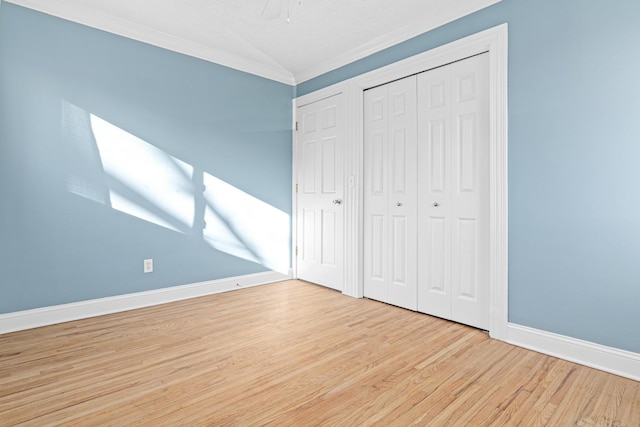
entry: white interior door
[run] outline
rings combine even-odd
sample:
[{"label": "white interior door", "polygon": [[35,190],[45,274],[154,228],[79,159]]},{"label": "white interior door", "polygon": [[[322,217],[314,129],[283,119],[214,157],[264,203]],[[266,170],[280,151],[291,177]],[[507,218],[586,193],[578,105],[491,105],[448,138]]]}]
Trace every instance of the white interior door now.
[{"label": "white interior door", "polygon": [[296,257],[298,278],[343,291],[344,221],[342,198],[344,194],[343,136],[342,123],[343,112],[342,103],[342,93],[320,101],[299,107],[296,115],[298,123],[297,141],[297,232]]},{"label": "white interior door", "polygon": [[488,54],[483,54],[418,75],[418,155],[420,167],[418,174],[418,259],[418,275],[420,282],[417,310],[484,329],[489,327],[489,123]]},{"label": "white interior door", "polygon": [[416,310],[417,274],[415,266],[417,261],[417,237],[416,171],[417,167],[416,126],[416,77],[412,76],[383,86],[367,90],[364,97],[364,268],[364,296],[406,308]]}]

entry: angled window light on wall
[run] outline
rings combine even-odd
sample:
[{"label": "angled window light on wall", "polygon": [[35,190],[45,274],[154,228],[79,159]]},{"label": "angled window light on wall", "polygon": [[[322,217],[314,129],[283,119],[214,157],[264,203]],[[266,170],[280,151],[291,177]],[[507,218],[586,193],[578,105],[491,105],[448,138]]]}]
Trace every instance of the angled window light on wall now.
[{"label": "angled window light on wall", "polygon": [[193,167],[93,114],[90,114],[90,122],[108,183],[110,204],[112,208],[163,227],[184,233],[193,228],[195,205],[192,181],[194,171]]},{"label": "angled window light on wall", "polygon": [[[170,230],[202,239],[213,248],[237,257],[261,264],[272,270],[287,273],[289,268],[289,215],[257,198],[206,172],[199,172],[191,165],[101,118],[65,101],[63,108],[63,127],[70,150],[70,164],[67,186],[68,191],[134,217]],[[195,207],[204,205],[204,211]]]},{"label": "angled window light on wall", "polygon": [[288,255],[289,239],[289,216],[276,208],[207,173],[204,173],[205,225],[203,232],[204,239],[213,247],[226,253],[259,263],[273,270],[286,273],[289,267]]}]

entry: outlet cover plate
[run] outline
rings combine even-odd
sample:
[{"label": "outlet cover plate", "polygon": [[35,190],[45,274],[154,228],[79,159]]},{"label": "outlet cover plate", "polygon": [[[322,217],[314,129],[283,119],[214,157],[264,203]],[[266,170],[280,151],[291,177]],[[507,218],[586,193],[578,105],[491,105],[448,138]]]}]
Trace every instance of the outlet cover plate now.
[{"label": "outlet cover plate", "polygon": [[153,272],[153,259],[145,259],[143,269],[144,273],[149,273]]}]

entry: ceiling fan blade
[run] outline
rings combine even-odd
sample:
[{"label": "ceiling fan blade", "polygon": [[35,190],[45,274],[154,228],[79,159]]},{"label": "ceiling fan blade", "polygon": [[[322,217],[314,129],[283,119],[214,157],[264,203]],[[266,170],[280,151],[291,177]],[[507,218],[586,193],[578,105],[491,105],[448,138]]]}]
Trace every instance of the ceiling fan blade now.
[{"label": "ceiling fan blade", "polygon": [[266,2],[262,12],[262,17],[269,20],[277,19],[280,15],[282,10],[283,4],[283,0],[266,0]]}]

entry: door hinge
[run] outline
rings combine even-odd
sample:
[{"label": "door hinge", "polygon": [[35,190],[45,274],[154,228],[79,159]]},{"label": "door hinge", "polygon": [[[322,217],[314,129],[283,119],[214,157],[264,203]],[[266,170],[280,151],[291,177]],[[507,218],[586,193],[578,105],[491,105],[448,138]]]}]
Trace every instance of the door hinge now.
[{"label": "door hinge", "polygon": [[299,129],[298,121],[296,121],[295,124],[295,131],[298,131]]},{"label": "door hinge", "polygon": [[295,192],[298,193],[298,184],[296,184],[295,187]]},{"label": "door hinge", "polygon": [[298,256],[298,248],[296,245],[295,250],[295,255]]}]

